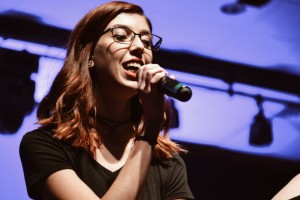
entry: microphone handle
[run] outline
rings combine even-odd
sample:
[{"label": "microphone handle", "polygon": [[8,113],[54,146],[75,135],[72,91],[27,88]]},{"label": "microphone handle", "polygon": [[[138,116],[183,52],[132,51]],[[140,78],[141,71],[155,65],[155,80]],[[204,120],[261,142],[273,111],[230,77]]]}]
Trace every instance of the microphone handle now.
[{"label": "microphone handle", "polygon": [[185,102],[189,100],[191,98],[192,94],[192,90],[187,86],[183,84],[178,81],[167,76],[166,76],[162,78],[160,82],[160,88],[163,93],[178,100]]}]

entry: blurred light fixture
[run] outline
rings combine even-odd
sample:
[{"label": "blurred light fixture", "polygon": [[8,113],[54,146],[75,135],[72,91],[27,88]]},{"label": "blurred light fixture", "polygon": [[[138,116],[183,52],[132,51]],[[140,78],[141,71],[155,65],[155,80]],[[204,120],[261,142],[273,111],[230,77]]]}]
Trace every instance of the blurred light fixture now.
[{"label": "blurred light fixture", "polygon": [[221,6],[221,11],[226,14],[239,14],[245,11],[246,11],[246,6],[243,4],[237,3],[239,2],[236,2],[232,3],[228,3]]},{"label": "blurred light fixture", "polygon": [[232,3],[228,3],[221,6],[221,11],[226,14],[239,14],[246,11],[246,6],[250,6],[259,7],[263,6],[269,3],[272,0],[237,0],[236,2]]},{"label": "blurred light fixture", "polygon": [[261,96],[257,96],[257,103],[259,110],[257,114],[255,116],[251,125],[250,130],[250,142],[249,140],[250,145],[264,146],[269,145],[272,143],[273,138],[272,129],[272,125],[270,120],[265,117],[264,112],[262,105],[262,98]]},{"label": "blurred light fixture", "polygon": [[35,105],[34,95],[35,89],[35,82],[30,79],[32,72],[37,72],[38,66],[39,56],[33,55],[25,51],[15,51],[13,50],[0,48],[0,133],[5,134],[10,134],[15,133],[19,129],[22,124],[24,118],[27,114],[31,113]]}]

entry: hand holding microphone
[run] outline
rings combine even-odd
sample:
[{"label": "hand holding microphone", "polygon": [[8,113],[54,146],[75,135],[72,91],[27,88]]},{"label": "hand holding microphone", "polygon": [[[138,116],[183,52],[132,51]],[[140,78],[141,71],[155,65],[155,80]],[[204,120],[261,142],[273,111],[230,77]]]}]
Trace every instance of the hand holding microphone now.
[{"label": "hand holding microphone", "polygon": [[[181,101],[184,102],[188,101],[191,98],[192,94],[192,90],[187,86],[173,78],[167,77],[169,76],[164,76],[159,82],[159,88],[162,93]],[[138,74],[139,73],[139,69],[138,72],[135,74]],[[138,76],[137,77],[138,79]]]}]

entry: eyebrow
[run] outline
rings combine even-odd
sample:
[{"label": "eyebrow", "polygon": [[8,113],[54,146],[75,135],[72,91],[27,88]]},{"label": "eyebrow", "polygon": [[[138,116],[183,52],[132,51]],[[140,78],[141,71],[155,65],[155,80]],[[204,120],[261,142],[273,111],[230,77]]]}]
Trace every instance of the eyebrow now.
[{"label": "eyebrow", "polygon": [[[126,25],[122,24],[116,24],[112,26],[115,27],[124,28],[128,29],[132,31],[133,30]],[[148,30],[144,29],[139,33],[142,34],[153,34]]]}]

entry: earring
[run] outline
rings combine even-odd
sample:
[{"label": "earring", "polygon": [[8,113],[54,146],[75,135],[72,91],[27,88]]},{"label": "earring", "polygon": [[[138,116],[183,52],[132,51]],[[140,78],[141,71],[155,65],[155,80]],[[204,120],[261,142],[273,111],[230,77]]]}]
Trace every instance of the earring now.
[{"label": "earring", "polygon": [[95,55],[91,54],[88,62],[88,68],[90,68],[94,67],[94,63],[93,58],[94,60],[94,56]]},{"label": "earring", "polygon": [[94,67],[94,62],[91,58],[88,62],[88,68],[90,68]]}]

